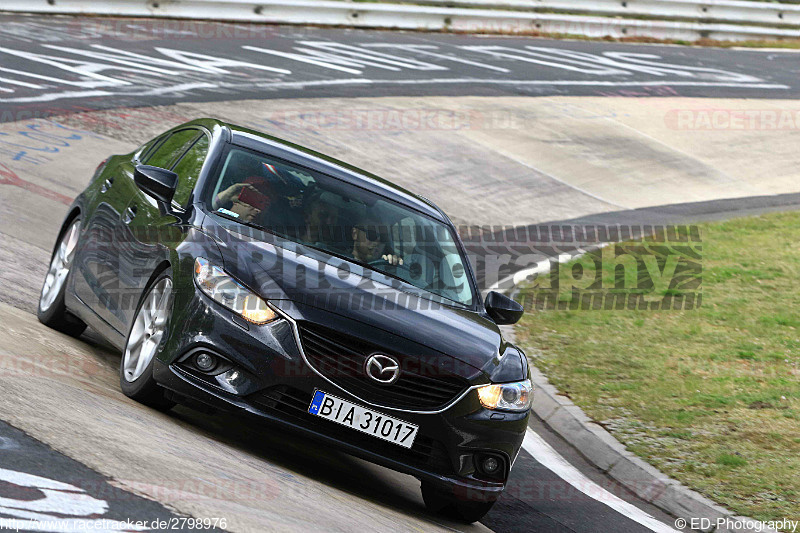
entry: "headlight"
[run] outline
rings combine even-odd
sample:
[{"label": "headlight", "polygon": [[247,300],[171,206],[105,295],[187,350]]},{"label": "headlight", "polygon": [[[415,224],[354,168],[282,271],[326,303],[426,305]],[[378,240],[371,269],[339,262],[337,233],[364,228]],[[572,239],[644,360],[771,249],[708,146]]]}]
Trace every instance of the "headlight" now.
[{"label": "headlight", "polygon": [[196,258],[194,276],[198,286],[205,294],[217,302],[239,314],[243,318],[252,323],[261,325],[276,319],[277,315],[266,303],[263,299],[253,293],[224,272],[221,268],[211,264],[206,258]]},{"label": "headlight", "polygon": [[500,384],[493,384],[484,386],[477,389],[480,401],[483,406],[488,409],[499,409],[513,411],[524,411],[530,408],[533,388],[530,380],[520,381],[520,382]]}]

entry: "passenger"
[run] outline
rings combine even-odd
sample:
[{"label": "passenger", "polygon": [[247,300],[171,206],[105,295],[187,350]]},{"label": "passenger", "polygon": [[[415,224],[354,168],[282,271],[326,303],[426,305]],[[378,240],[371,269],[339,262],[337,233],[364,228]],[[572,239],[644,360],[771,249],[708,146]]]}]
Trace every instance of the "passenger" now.
[{"label": "passenger", "polygon": [[265,175],[265,168],[261,162],[249,156],[240,156],[231,162],[230,168],[226,171],[226,175],[231,173],[236,183],[219,192],[214,199],[215,208],[223,208],[237,215],[239,219],[245,222],[254,222],[259,216],[264,211],[269,207],[271,192],[271,186]]},{"label": "passenger", "polygon": [[[285,218],[300,207],[296,200],[303,184],[292,176],[287,175],[274,165],[249,158],[238,162],[235,173],[245,177],[239,182],[234,184],[217,194],[215,204],[217,208],[224,208],[236,214],[244,222],[254,222],[264,227],[280,222],[290,224],[292,220],[276,220]],[[276,209],[282,213],[273,213]]]}]

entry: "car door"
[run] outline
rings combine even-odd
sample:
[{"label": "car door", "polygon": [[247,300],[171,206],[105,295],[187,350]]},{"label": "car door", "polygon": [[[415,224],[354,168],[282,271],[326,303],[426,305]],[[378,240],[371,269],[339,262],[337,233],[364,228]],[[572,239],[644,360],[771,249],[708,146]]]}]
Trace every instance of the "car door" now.
[{"label": "car door", "polygon": [[[149,151],[124,159],[117,166],[107,208],[102,214],[103,232],[111,228],[112,242],[102,251],[102,274],[91,287],[98,305],[95,309],[102,319],[122,334],[127,334],[128,317],[134,313],[140,293],[131,289],[139,285],[137,277],[145,275],[145,263],[136,247],[136,238],[132,235],[129,227],[130,221],[139,216],[136,211],[138,204],[143,204],[144,193],[136,186],[134,179],[134,168],[140,163],[169,168],[194,142],[201,133],[197,128],[187,128],[172,132],[164,136]],[[91,220],[94,225],[100,213],[95,213]],[[131,202],[135,199],[140,199],[137,205]]]},{"label": "car door", "polygon": [[80,300],[96,312],[106,322],[112,325],[114,313],[109,311],[109,307],[114,305],[118,288],[114,281],[117,277],[119,258],[116,233],[119,220],[129,201],[130,192],[125,180],[132,180],[131,160],[137,161],[150,153],[163,139],[159,136],[149,141],[132,154],[110,157],[93,180],[90,189],[94,194],[87,195],[88,201],[84,204],[82,213],[85,244],[78,249],[75,259],[76,275],[71,277],[72,290]]},{"label": "car door", "polygon": [[[159,264],[170,256],[170,249],[176,247],[187,231],[175,216],[162,212],[155,200],[136,187],[121,219],[122,231],[126,236],[126,252],[120,265],[119,283],[123,293],[127,295],[127,301],[121,303],[124,326],[129,327],[135,314],[135,308],[149,278]],[[146,164],[174,171],[178,174],[178,183],[171,207],[176,212],[185,212],[189,207],[192,192],[208,154],[211,135],[201,130],[195,130],[190,140],[185,134],[173,143],[174,156],[170,159],[158,149]]]}]

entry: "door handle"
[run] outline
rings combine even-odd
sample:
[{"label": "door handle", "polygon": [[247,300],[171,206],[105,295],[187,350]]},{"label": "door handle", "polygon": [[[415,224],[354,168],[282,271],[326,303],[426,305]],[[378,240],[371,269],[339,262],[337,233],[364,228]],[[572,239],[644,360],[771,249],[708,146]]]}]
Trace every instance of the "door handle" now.
[{"label": "door handle", "polygon": [[102,186],[100,191],[101,193],[105,193],[112,187],[114,182],[114,177],[109,177],[111,178],[106,179]]},{"label": "door handle", "polygon": [[128,207],[125,211],[124,222],[126,225],[131,223],[136,216],[137,212],[137,207],[135,204]]}]

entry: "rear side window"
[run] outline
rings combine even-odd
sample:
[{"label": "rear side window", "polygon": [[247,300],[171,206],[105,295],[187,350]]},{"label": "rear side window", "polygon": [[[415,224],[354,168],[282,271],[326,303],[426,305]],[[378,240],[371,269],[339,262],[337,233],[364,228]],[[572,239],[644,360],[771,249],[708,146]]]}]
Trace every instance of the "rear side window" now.
[{"label": "rear side window", "polygon": [[147,142],[138,149],[134,155],[134,159],[137,161],[145,161],[152,150],[163,137],[160,136]]},{"label": "rear side window", "polygon": [[185,206],[194,187],[199,176],[200,171],[208,153],[209,141],[207,135],[202,135],[179,161],[172,170],[179,175],[178,185],[174,197],[175,202],[182,206]]},{"label": "rear side window", "polygon": [[151,154],[147,156],[145,163],[149,165],[166,169],[170,169],[175,162],[190,146],[197,137],[199,133],[196,129],[179,130],[171,135],[154,150]]}]

